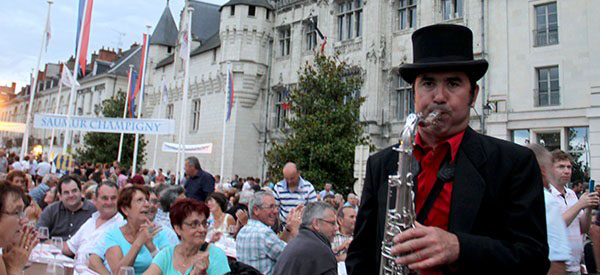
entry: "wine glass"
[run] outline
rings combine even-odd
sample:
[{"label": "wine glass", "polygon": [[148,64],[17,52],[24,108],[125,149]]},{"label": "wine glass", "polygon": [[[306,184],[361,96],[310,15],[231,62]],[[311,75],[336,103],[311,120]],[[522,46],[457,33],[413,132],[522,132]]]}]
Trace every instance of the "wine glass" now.
[{"label": "wine glass", "polygon": [[87,270],[89,262],[89,258],[88,255],[77,255],[76,259],[75,260],[75,269],[78,274],[85,274],[83,273]]},{"label": "wine glass", "polygon": [[63,240],[62,237],[52,237],[51,240],[51,246],[50,251],[54,256],[54,262],[56,262],[56,256],[62,253],[63,244]]},{"label": "wine glass", "polygon": [[64,265],[60,263],[55,261],[53,262],[48,264],[46,270],[46,275],[64,275]]},{"label": "wine glass", "polygon": [[48,227],[39,227],[37,231],[37,235],[39,240],[40,240],[40,257],[43,257],[44,249],[44,244],[49,238],[49,231]]},{"label": "wine glass", "polygon": [[133,267],[129,266],[121,266],[119,270],[118,275],[135,275],[135,272]]}]

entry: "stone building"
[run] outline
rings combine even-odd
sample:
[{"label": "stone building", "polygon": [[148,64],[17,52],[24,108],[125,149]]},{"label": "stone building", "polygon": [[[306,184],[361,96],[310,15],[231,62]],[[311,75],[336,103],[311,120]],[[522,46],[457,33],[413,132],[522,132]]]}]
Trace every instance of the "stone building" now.
[{"label": "stone building", "polygon": [[[189,5],[193,7],[192,46],[191,51],[187,111],[182,114],[183,66],[178,43],[187,14],[181,10],[181,21],[176,24],[168,5],[156,25],[150,49],[143,117],[168,118],[180,122],[186,115],[186,144],[213,143],[212,154],[198,155],[203,168],[214,174],[220,174],[221,150],[225,146],[223,179],[234,175],[263,177],[265,171],[264,154],[272,141],[280,141],[288,112],[283,106],[287,92],[298,80],[298,72],[305,62],[310,62],[323,43],[315,31],[315,24],[328,39],[323,51],[329,55],[339,52],[341,58],[357,68],[353,73],[362,74],[365,81],[359,94],[367,99],[361,109],[360,119],[366,124],[365,132],[378,150],[397,142],[405,116],[413,110],[413,98],[410,86],[399,78],[398,69],[403,63],[412,62],[411,34],[418,28],[437,23],[463,24],[474,32],[473,47],[476,58],[486,58],[490,64],[489,72],[479,81],[480,92],[471,114],[471,127],[496,137],[520,143],[540,142],[550,149],[559,148],[573,153],[593,178],[600,178],[600,76],[598,48],[600,36],[596,31],[600,25],[600,2],[591,0],[574,1],[554,0],[384,0],[380,1],[366,0],[232,0],[221,6],[190,0]],[[225,111],[225,86],[227,70],[231,68],[236,96],[231,118],[225,126],[226,138],[222,145]],[[178,135],[148,136],[148,166],[152,166],[154,142],[178,142]],[[158,150],[155,167],[175,170],[175,154]],[[26,102],[17,104],[9,109],[10,117],[18,117]],[[168,101],[163,103],[160,86],[167,84]],[[88,107],[83,113],[93,112]]]},{"label": "stone building", "polygon": [[[77,79],[81,86],[77,88],[73,114],[79,116],[102,116],[101,102],[111,97],[118,92],[127,90],[127,75],[130,63],[135,68],[139,67],[141,48],[138,44],[134,44],[127,51],[106,49],[102,48],[98,52],[94,52],[86,69],[87,73],[85,77]],[[47,63],[43,71],[39,71],[37,88],[33,105],[32,114],[41,113],[54,113],[58,102],[58,114],[66,114],[68,105],[71,88],[63,85],[60,95],[59,86],[61,67],[66,65],[72,73],[74,66],[74,60],[72,56],[66,63],[62,64]],[[28,85],[19,93],[11,98],[6,106],[0,109],[0,117],[4,121],[25,123],[30,95]],[[55,131],[55,137],[52,152],[50,152],[51,130],[33,128],[30,136],[29,149],[36,145],[42,145],[45,153],[51,156],[61,152],[64,139],[64,131]],[[19,152],[22,142],[23,134],[19,133],[0,132],[3,144],[12,152]],[[74,131],[71,145],[73,151],[82,145],[84,133]]]},{"label": "stone building", "polygon": [[[168,7],[158,23],[154,37],[169,37],[168,41],[151,47],[150,59],[153,64],[147,80],[148,86],[144,112],[147,116],[172,118],[179,122],[183,115],[188,117],[185,129],[187,144],[210,143],[214,145],[212,154],[198,156],[204,168],[214,174],[220,172],[221,148],[225,146],[224,179],[236,174],[244,176],[264,176],[264,154],[271,142],[282,138],[283,119],[288,113],[282,106],[290,86],[298,82],[298,72],[303,64],[312,61],[315,49],[324,43],[315,33],[315,22],[327,39],[325,54],[339,53],[341,58],[361,69],[354,71],[366,79],[359,95],[366,98],[359,118],[366,124],[366,133],[378,150],[397,142],[405,116],[413,110],[413,98],[410,87],[398,75],[399,66],[412,60],[411,33],[419,27],[440,23],[467,25],[474,33],[473,43],[475,58],[486,58],[490,64],[490,70],[479,83],[481,89],[471,116],[471,126],[490,135],[520,143],[528,141],[541,142],[551,149],[558,148],[574,153],[584,165],[591,165],[591,177],[600,177],[600,128],[600,82],[599,57],[593,53],[600,38],[594,31],[600,22],[593,14],[600,11],[600,4],[590,0],[571,3],[564,1],[535,0],[529,1],[493,0],[389,0],[383,1],[361,0],[330,1],[324,0],[232,0],[220,7],[196,1],[188,1],[194,7],[193,22],[194,45],[190,65],[190,90],[186,115],[181,112],[183,73],[175,33],[181,30],[184,14],[178,28],[173,24]],[[226,125],[226,142],[222,144],[226,72],[230,65],[232,69],[236,97],[231,120]],[[158,152],[156,167],[174,169],[175,154]],[[159,87],[164,78],[168,82],[169,100],[161,108]],[[178,142],[177,135],[159,137],[158,142]]]}]

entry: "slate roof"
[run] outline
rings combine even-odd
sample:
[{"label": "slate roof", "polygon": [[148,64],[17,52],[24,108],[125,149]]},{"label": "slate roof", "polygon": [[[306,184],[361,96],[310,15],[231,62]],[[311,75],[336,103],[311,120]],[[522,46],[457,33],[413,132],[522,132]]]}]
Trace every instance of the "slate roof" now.
[{"label": "slate roof", "polygon": [[220,6],[212,4],[198,1],[191,0],[189,3],[194,9],[192,20],[192,31],[193,39],[201,42],[201,44],[205,44],[207,40],[219,31],[220,19]]},{"label": "slate roof", "polygon": [[220,40],[219,33],[215,33],[214,35],[207,40],[206,40],[205,44],[202,45],[194,50],[190,53],[190,56],[192,56],[203,53],[207,51],[212,50],[219,47],[220,45]]},{"label": "slate roof", "polygon": [[226,3],[222,6],[220,7],[219,11],[223,8],[227,6],[240,5],[238,4],[247,5],[252,5],[266,8],[269,10],[274,10],[273,6],[272,6],[265,0],[230,0],[230,1]]},{"label": "slate roof", "polygon": [[177,38],[178,32],[177,25],[173,17],[170,9],[168,5],[167,5],[164,10],[154,31],[152,35],[151,45],[161,45],[175,47],[177,43]]}]

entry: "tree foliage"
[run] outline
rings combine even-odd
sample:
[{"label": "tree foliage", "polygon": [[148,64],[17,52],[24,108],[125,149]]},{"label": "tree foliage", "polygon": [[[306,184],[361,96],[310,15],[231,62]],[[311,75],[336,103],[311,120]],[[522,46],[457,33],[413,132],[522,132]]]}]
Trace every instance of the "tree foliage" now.
[{"label": "tree foliage", "polygon": [[[110,133],[89,132],[84,137],[84,147],[76,149],[76,158],[81,161],[100,162],[105,163],[117,160],[120,138],[120,134]],[[122,117],[123,109],[126,99],[126,94],[120,90],[116,95],[102,102],[102,113],[104,117]],[[133,161],[133,157],[135,134],[124,134],[121,162],[122,167],[130,167]],[[137,159],[137,164],[138,168],[145,163],[145,148],[148,142],[143,139],[143,135],[139,135]]]},{"label": "tree foliage", "polygon": [[286,137],[284,143],[278,144],[274,143],[266,156],[268,162],[269,176],[275,180],[282,180],[282,167],[288,162],[295,162],[303,177],[311,182],[317,190],[322,189],[325,183],[331,182],[337,192],[346,193],[351,192],[355,180],[353,176],[353,169],[355,146],[368,143],[368,138],[363,135],[363,127],[359,119],[360,107],[365,98],[356,96],[362,85],[362,76],[358,73],[351,73],[353,67],[335,57],[325,56],[316,52],[313,64],[306,63],[301,70],[298,85],[291,90],[287,99],[291,114],[286,117],[286,122],[289,128],[284,130]]}]

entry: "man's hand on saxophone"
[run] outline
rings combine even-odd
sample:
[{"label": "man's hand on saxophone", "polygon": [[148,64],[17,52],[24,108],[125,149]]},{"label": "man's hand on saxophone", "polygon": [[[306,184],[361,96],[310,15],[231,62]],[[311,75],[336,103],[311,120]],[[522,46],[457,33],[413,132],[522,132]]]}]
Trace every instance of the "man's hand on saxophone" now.
[{"label": "man's hand on saxophone", "polygon": [[415,270],[430,269],[438,266],[449,265],[455,262],[459,258],[460,246],[457,236],[451,233],[437,227],[428,226],[424,226],[416,222],[416,227],[403,232],[395,236],[393,240],[395,244],[392,249],[392,254],[400,257],[396,259],[396,263],[403,265],[407,265],[410,269]]}]

